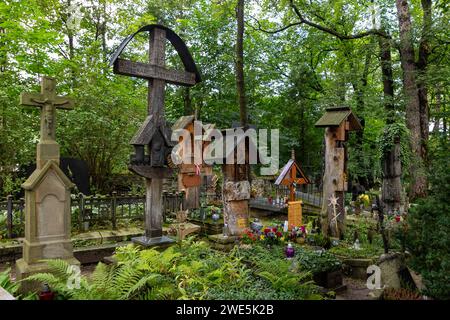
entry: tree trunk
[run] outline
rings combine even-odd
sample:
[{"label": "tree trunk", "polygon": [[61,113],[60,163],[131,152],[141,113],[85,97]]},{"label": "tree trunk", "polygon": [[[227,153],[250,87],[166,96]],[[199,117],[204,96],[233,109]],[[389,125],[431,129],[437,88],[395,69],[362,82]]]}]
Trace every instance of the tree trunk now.
[{"label": "tree trunk", "polygon": [[184,107],[184,115],[192,115],[193,113],[191,96],[190,95],[190,88],[188,87],[187,87],[180,89],[182,90]]},{"label": "tree trunk", "polygon": [[411,179],[410,194],[410,199],[414,199],[426,196],[427,186],[427,180],[424,162],[423,145],[426,141],[422,131],[421,118],[423,118],[419,96],[419,91],[416,78],[417,68],[415,62],[415,57],[412,39],[411,19],[407,0],[396,0],[397,12],[397,16],[399,24],[400,38],[400,48],[401,64],[403,72],[403,79],[406,108],[406,122],[407,126],[410,131],[410,143],[413,156],[410,168]]},{"label": "tree trunk", "polygon": [[427,161],[427,143],[429,136],[429,114],[428,91],[426,80],[426,75],[428,64],[429,56],[431,52],[429,37],[431,32],[431,9],[432,5],[431,0],[421,0],[421,3],[423,11],[423,26],[421,38],[419,46],[419,53],[417,65],[418,71],[418,76],[417,81],[419,98],[420,108],[420,123],[422,139],[422,157],[425,164]]},{"label": "tree trunk", "polygon": [[[382,196],[383,212],[388,213],[400,208],[401,200],[401,177],[402,171],[400,157],[401,146],[400,145],[400,136],[395,136],[392,147],[388,150],[384,150],[381,161],[382,173]],[[384,103],[386,118],[386,127],[394,123],[395,119],[394,89],[391,53],[391,46],[389,40],[379,37],[380,57],[383,83]]]},{"label": "tree trunk", "polygon": [[244,24],[244,0],[238,0],[236,8],[237,29],[236,48],[236,59],[235,66],[236,78],[237,92],[240,111],[240,121],[242,126],[245,127],[248,125],[247,108],[246,104],[244,75],[243,48]]}]

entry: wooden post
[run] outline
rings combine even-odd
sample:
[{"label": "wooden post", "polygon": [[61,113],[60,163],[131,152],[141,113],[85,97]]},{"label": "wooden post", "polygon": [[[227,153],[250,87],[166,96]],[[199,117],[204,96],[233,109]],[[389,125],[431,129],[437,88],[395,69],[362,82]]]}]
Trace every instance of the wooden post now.
[{"label": "wooden post", "polygon": [[79,230],[80,232],[84,231],[83,220],[84,222],[84,195],[81,193],[79,193],[79,216],[78,214]]},{"label": "wooden post", "polygon": [[162,179],[146,179],[146,195],[145,220],[145,230],[146,236],[150,238],[162,236],[162,214],[153,214],[162,212]]},{"label": "wooden post", "polygon": [[12,195],[8,195],[7,198],[7,230],[8,238],[13,238],[13,199]]},{"label": "wooden post", "polygon": [[112,227],[114,231],[117,227],[116,224],[116,216],[117,198],[117,192],[115,191],[112,192],[111,210],[111,215]]}]

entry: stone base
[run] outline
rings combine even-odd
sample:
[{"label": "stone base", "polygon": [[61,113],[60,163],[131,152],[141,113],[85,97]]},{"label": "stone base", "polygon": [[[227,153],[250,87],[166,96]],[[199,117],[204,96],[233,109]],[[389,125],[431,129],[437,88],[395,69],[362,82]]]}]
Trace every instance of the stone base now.
[{"label": "stone base", "polygon": [[184,240],[187,235],[200,232],[201,228],[200,226],[192,223],[175,223],[171,225],[170,224],[169,229],[173,232],[169,234],[173,235],[172,234],[177,236],[179,240]]},{"label": "stone base", "polygon": [[212,235],[208,236],[208,240],[209,239],[211,243],[211,247],[218,250],[226,251],[230,251],[234,246],[238,237],[236,236],[232,236],[224,237],[223,234],[215,234],[217,235]]},{"label": "stone base", "polygon": [[159,246],[168,246],[175,242],[175,240],[166,236],[156,237],[152,237],[152,238],[145,236],[139,236],[141,237],[136,237],[131,239],[133,243],[135,243],[142,246],[146,248],[150,247]]},{"label": "stone base", "polygon": [[350,267],[351,275],[352,279],[353,278],[364,280],[367,280],[368,276],[367,272],[367,268],[374,263],[372,259],[346,259],[342,262],[346,265]]},{"label": "stone base", "polygon": [[[40,262],[29,264],[23,259],[16,260],[16,281],[25,279],[31,275],[38,273],[49,272],[49,265],[45,262]],[[22,281],[20,289],[20,293],[26,293],[32,291],[39,292],[42,288],[40,283],[33,281]],[[65,259],[61,259],[72,265],[80,266],[80,262],[74,258],[69,258]]]}]

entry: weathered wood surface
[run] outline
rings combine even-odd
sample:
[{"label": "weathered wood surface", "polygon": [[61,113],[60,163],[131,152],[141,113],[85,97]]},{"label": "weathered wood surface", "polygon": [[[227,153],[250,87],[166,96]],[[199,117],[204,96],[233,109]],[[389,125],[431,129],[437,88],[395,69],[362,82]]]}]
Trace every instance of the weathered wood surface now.
[{"label": "weathered wood surface", "polygon": [[183,71],[164,69],[166,68],[159,66],[140,62],[136,62],[118,58],[114,66],[115,73],[128,76],[132,76],[147,79],[157,79],[164,80],[169,83],[179,85],[188,86],[192,86],[196,84],[195,75],[194,73]]},{"label": "weathered wood surface", "polygon": [[162,193],[163,179],[146,179],[146,193],[145,220],[145,233],[147,237],[162,237]]},{"label": "weathered wood surface", "polygon": [[161,179],[168,178],[172,175],[173,171],[171,168],[164,167],[162,168],[153,167],[147,166],[133,165],[129,165],[128,167],[130,171],[131,171],[139,175],[148,179]]},{"label": "weathered wood surface", "polygon": [[302,225],[302,201],[289,201],[288,206],[288,226],[289,230],[291,230],[293,226],[298,227]]},{"label": "weathered wood surface", "polygon": [[[324,234],[328,234],[334,237],[338,237],[344,234],[345,226],[344,194],[345,186],[344,182],[345,180],[343,175],[345,166],[345,153],[344,148],[336,148],[336,138],[335,129],[329,126],[325,131],[325,169],[323,181],[323,200],[321,213],[322,217],[322,230]],[[338,204],[336,208],[337,222],[337,229],[333,219],[334,212],[329,200],[333,195],[338,198]]]}]

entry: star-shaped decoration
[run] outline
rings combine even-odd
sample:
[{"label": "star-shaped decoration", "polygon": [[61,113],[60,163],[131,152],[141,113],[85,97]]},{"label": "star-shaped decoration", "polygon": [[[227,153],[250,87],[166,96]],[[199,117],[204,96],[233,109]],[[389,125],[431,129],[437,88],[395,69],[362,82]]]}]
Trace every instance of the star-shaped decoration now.
[{"label": "star-shaped decoration", "polygon": [[330,202],[329,206],[333,206],[333,207],[338,205],[337,200],[338,202],[339,197],[335,197],[335,196],[334,192],[331,197],[328,199]]}]

